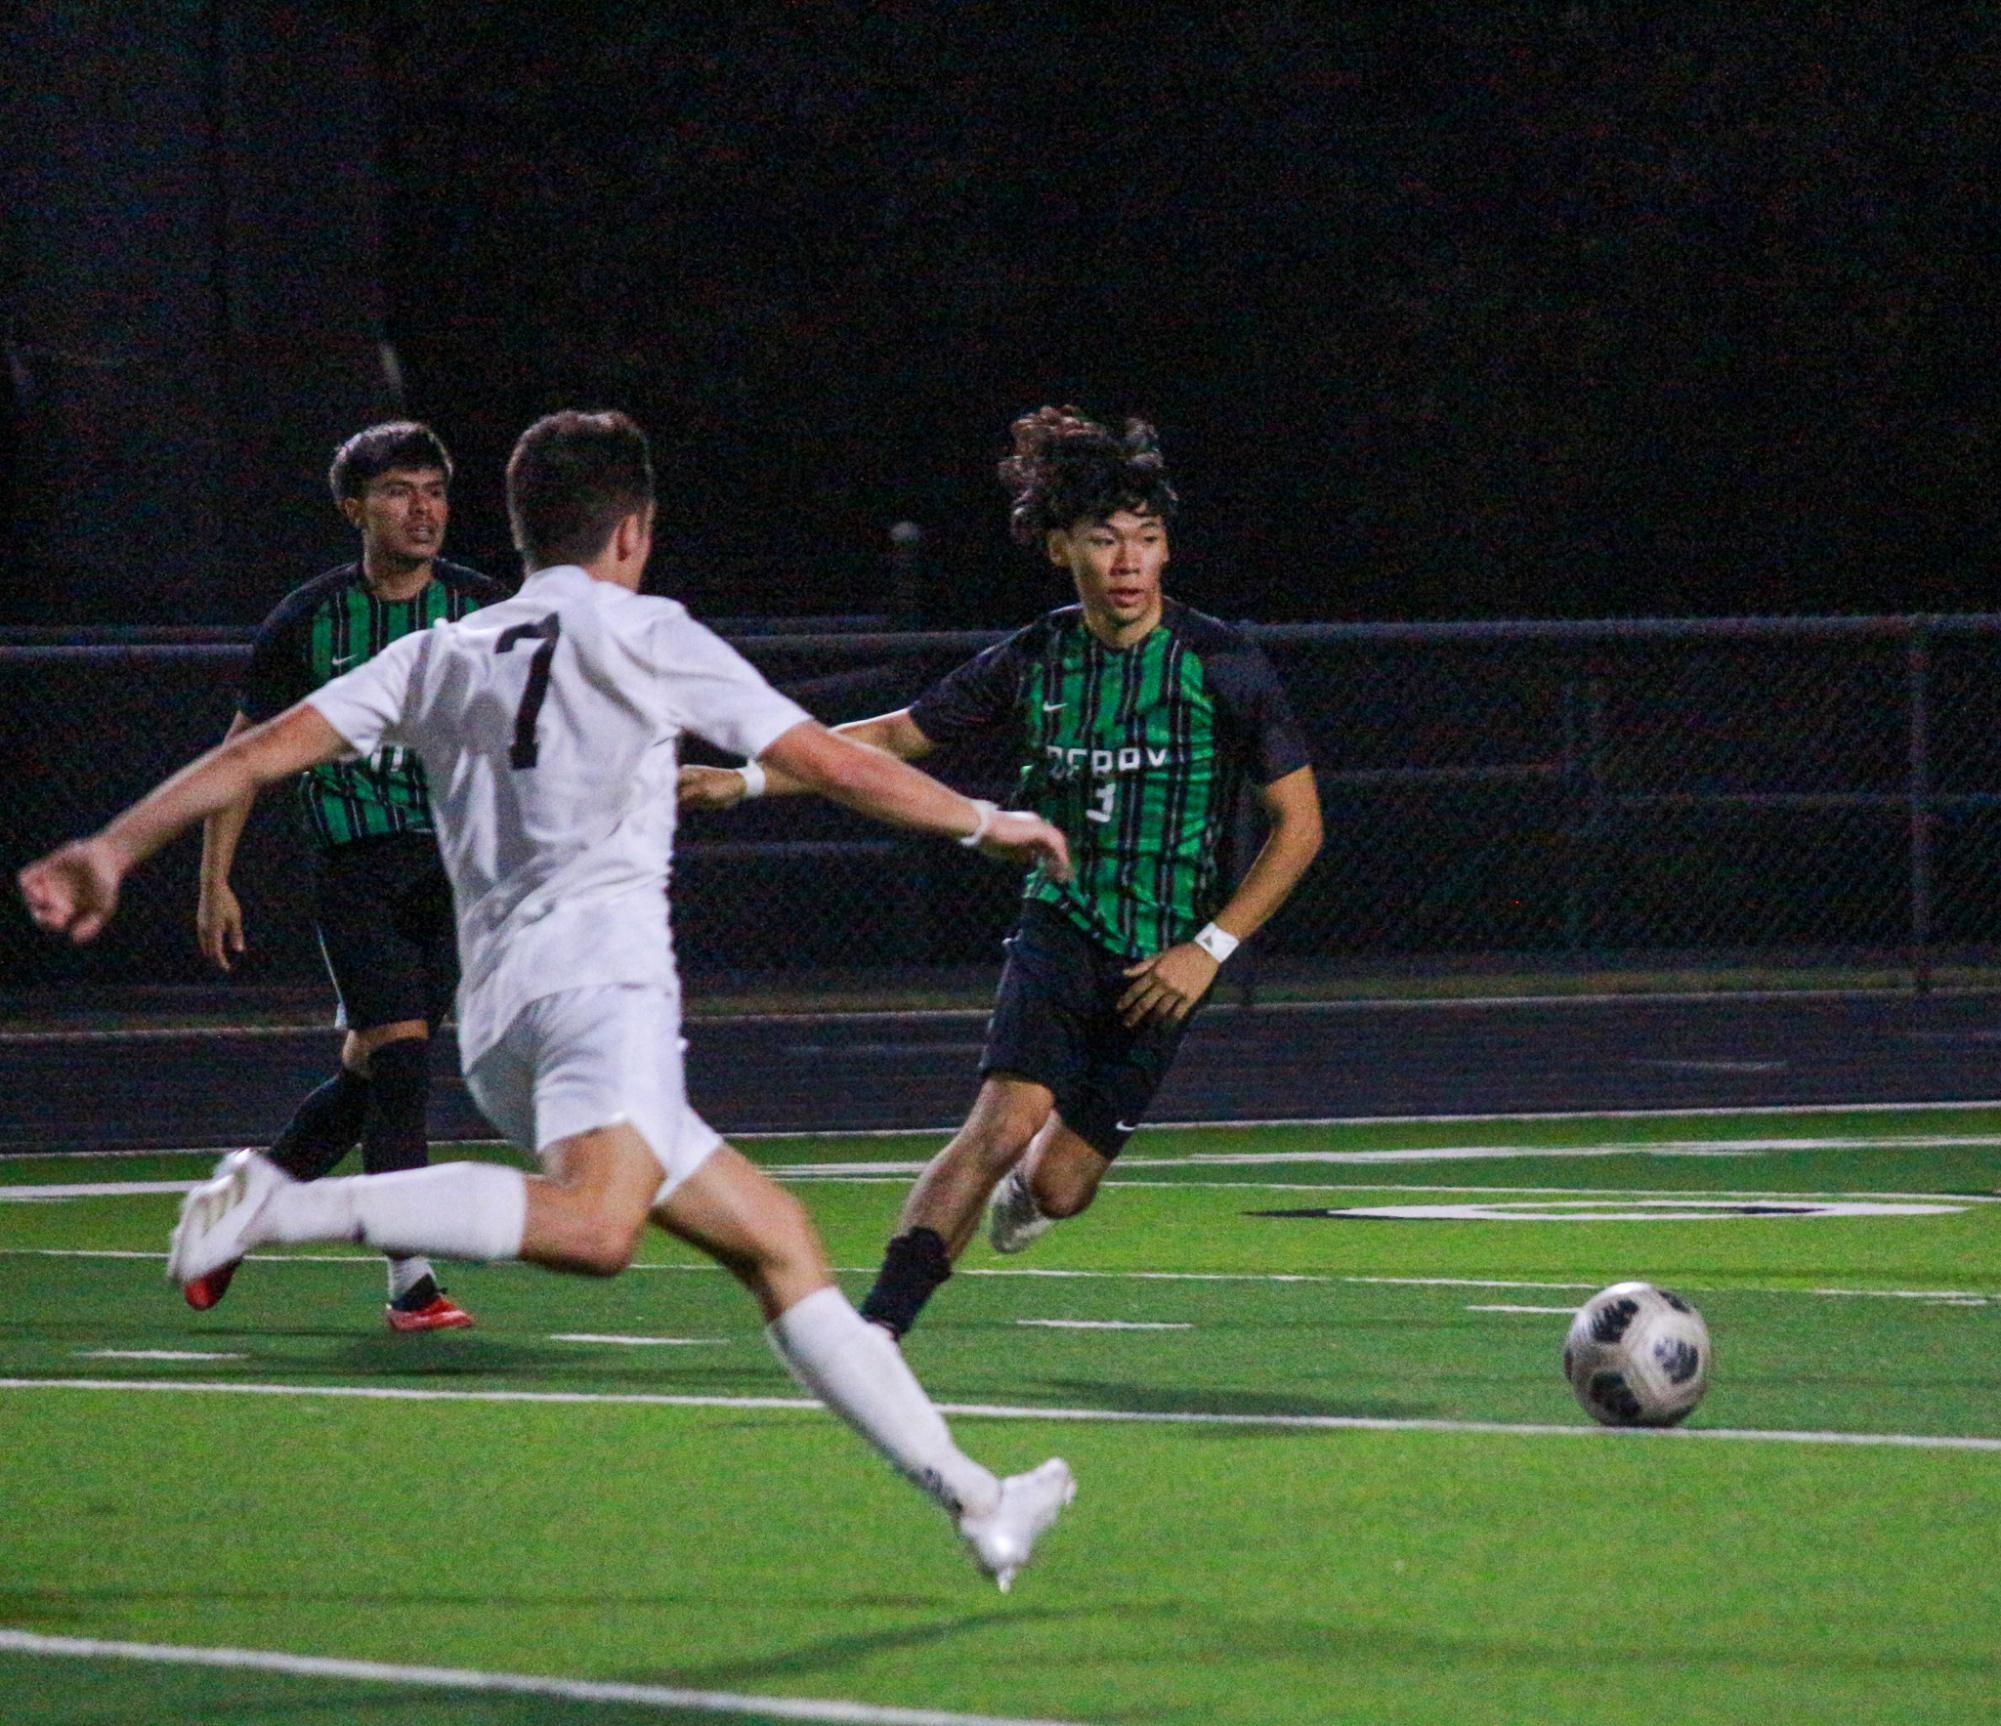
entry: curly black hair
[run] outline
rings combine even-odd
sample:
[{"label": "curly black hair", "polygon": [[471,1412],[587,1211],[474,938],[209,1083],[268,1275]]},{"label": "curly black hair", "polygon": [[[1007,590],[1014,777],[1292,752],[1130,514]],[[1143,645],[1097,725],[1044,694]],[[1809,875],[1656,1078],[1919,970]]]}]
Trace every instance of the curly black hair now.
[{"label": "curly black hair", "polygon": [[1081,519],[1103,520],[1122,509],[1170,520],[1178,506],[1153,426],[1136,418],[1127,418],[1122,436],[1082,414],[1078,408],[1046,406],[1012,422],[1013,453],[999,464],[998,476],[1011,495],[1010,532],[1022,546],[1038,546],[1048,532],[1069,527]]}]

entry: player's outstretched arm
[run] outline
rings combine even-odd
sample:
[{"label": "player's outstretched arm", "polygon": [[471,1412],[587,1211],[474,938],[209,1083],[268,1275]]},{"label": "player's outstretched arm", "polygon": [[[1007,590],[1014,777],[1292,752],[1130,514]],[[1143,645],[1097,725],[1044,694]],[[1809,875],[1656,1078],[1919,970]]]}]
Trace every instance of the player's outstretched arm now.
[{"label": "player's outstretched arm", "polygon": [[96,937],[115,911],[120,885],[131,869],[187,827],[218,810],[253,796],[258,788],[349,752],[347,743],[315,708],[302,702],[272,720],[239,733],[166,780],[92,836],[68,844],[22,869],[16,879],[33,920],[40,926],[82,943]]},{"label": "player's outstretched arm", "polygon": [[[1257,795],[1271,826],[1264,843],[1233,895],[1213,919],[1213,926],[1234,942],[1250,937],[1287,900],[1322,843],[1322,819],[1313,769],[1305,766],[1259,789]],[[1133,980],[1119,1001],[1119,1011],[1127,1024],[1136,1026],[1157,1019],[1185,1019],[1212,986],[1221,962],[1195,940],[1176,944],[1128,968],[1125,975]]]},{"label": "player's outstretched arm", "polygon": [[1003,811],[960,794],[894,756],[808,721],[785,731],[759,759],[796,784],[885,823],[958,839],[989,855],[1025,864],[1039,864],[1058,881],[1069,879],[1068,849],[1061,832],[1041,818],[1022,811]]},{"label": "player's outstretched arm", "polygon": [[[903,760],[917,759],[933,750],[932,740],[911,720],[907,709],[834,727],[836,734]],[[731,808],[751,795],[749,778],[743,770],[702,766],[681,767],[677,788],[680,808]],[[756,764],[762,773],[762,784],[756,795],[791,795],[813,789],[771,763],[768,750],[765,759]]]},{"label": "player's outstretched arm", "polygon": [[[197,911],[197,932],[200,949],[210,962],[227,973],[231,968],[230,955],[245,951],[242,912],[230,883],[234,855],[254,803],[254,792],[209,816],[204,820]],[[234,717],[224,741],[235,737],[256,723],[240,710]]]}]

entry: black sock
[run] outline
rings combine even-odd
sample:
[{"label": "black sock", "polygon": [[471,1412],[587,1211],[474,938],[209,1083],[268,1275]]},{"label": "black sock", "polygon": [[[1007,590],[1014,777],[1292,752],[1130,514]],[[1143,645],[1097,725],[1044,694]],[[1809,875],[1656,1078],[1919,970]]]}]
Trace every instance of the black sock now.
[{"label": "black sock", "polygon": [[270,1160],[298,1180],[307,1181],[318,1179],[334,1167],[360,1137],[368,1106],[370,1086],[367,1078],[343,1066],[334,1077],[304,1098],[268,1153]]},{"label": "black sock", "polygon": [[362,1139],[363,1166],[368,1175],[423,1168],[428,1162],[426,1110],[429,1082],[429,1039],[407,1037],[378,1046],[370,1056],[370,1098]]},{"label": "black sock", "polygon": [[402,1295],[395,1298],[390,1304],[402,1311],[419,1311],[441,1296],[442,1291],[433,1274],[425,1274]]},{"label": "black sock", "polygon": [[951,1262],[941,1235],[921,1225],[893,1238],[888,1244],[878,1276],[860,1311],[863,1318],[889,1328],[897,1338],[906,1334],[935,1290],[952,1275]]}]

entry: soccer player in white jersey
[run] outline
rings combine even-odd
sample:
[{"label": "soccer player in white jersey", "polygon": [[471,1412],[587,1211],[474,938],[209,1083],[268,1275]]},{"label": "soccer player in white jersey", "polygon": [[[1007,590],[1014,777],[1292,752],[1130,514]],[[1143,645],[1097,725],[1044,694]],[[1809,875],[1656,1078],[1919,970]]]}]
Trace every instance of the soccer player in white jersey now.
[{"label": "soccer player in white jersey", "polygon": [[265,1243],[358,1239],[387,1252],[532,1262],[581,1274],[614,1275],[628,1265],[648,1220],[707,1253],[743,1281],[762,1309],[773,1346],[791,1372],[949,1513],[979,1565],[1004,1588],[1075,1489],[1061,1459],[1002,1481],[961,1452],[890,1338],[858,1316],[835,1285],[805,1208],[727,1145],[688,1106],[681,1067],[680,1004],[664,896],[674,827],[677,741],[684,730],[775,768],[868,815],[1062,873],[1068,866],[1063,837],[1042,819],[970,801],[895,758],[827,732],[674,602],[637,593],[650,548],[655,486],[645,436],[625,415],[556,413],[522,434],[507,468],[510,520],[529,575],[516,597],[407,637],[269,721],[238,733],[110,822],[22,870],[19,884],[36,922],[84,942],[113,914],[122,877],[176,833],[277,779],[390,742],[415,751],[424,763],[459,926],[461,1054],[469,1089],[490,1120],[541,1160],[540,1176],[485,1162],[301,1184],[256,1152],[236,1152],[187,1197],[171,1246],[167,1274],[183,1285]]}]

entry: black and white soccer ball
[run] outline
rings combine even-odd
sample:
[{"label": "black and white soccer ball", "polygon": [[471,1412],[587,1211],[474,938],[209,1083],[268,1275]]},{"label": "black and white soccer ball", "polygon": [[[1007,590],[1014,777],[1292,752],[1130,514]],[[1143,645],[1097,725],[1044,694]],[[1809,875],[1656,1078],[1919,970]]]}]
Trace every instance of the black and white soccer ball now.
[{"label": "black and white soccer ball", "polygon": [[1712,1350],[1708,1329],[1700,1314],[1682,1297],[1640,1281],[1626,1281],[1604,1289],[1584,1304],[1573,1319],[1563,1352],[1563,1367],[1579,1404],[1597,1421],[1610,1426],[1671,1426],[1684,1419],[1703,1397],[1711,1370]]}]

